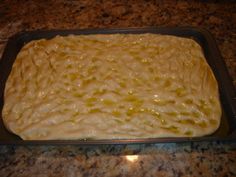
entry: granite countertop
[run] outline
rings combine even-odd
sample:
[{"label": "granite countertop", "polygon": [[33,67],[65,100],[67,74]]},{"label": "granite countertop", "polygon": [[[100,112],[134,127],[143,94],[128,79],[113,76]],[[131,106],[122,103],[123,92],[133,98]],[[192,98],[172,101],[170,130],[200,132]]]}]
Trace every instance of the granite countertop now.
[{"label": "granite countertop", "polygon": [[196,177],[200,176],[209,177],[223,177],[236,176],[236,143],[231,143],[213,142],[211,143],[204,142],[200,143],[179,143],[140,145],[109,145],[85,147],[83,146],[4,146],[0,147],[0,176],[4,177],[7,176],[16,177],[37,176],[44,177],[48,176],[53,177],[58,177],[65,176],[69,177],[86,176],[113,176],[117,177],[122,176],[127,176],[144,177],[142,176],[178,177],[182,176],[189,177]]},{"label": "granite countertop", "polygon": [[[58,146],[24,146],[0,145],[0,177],[8,176],[15,177],[38,176],[42,177],[47,176],[72,176],[177,176],[236,176],[236,142],[225,142],[216,141],[212,142],[160,143],[155,144],[125,145],[81,146],[76,145]],[[1,1],[0,8],[0,57],[9,37],[21,31],[44,29],[64,29],[99,28],[134,27],[157,26],[193,26],[207,28],[214,36],[218,46],[225,61],[229,72],[235,87],[236,87],[236,3],[235,1],[169,1],[134,0],[128,1],[97,1],[93,0],[73,1],[52,0],[46,1],[14,1],[7,0]]]}]

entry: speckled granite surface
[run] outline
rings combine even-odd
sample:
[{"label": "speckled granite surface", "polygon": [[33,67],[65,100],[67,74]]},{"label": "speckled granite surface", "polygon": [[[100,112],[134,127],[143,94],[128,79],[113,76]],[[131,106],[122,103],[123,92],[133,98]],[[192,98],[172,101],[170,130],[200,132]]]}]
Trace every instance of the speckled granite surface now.
[{"label": "speckled granite surface", "polygon": [[160,144],[142,145],[124,145],[108,146],[90,147],[68,146],[21,146],[17,147],[3,146],[0,147],[0,176],[15,176],[19,177],[34,176],[46,177],[47,176],[54,177],[66,176],[70,177],[81,176],[133,176],[137,177],[150,176],[159,176],[163,177],[170,176],[177,177],[181,176],[190,177],[196,177],[200,176],[209,177],[213,176],[217,177],[236,176],[236,143],[218,143],[220,142],[208,143],[203,143]]},{"label": "speckled granite surface", "polygon": [[[15,177],[38,176],[42,177],[47,176],[72,176],[170,176],[236,176],[236,142],[199,142],[197,143],[184,143],[141,145],[112,145],[95,147],[67,146],[0,146],[0,177],[8,176]],[[215,37],[230,74],[236,87],[236,1],[153,1],[133,0],[127,1],[97,1],[93,0],[73,1],[52,0],[46,1],[17,1],[3,0],[0,4],[0,57],[4,49],[7,39],[12,35],[23,30],[52,29],[101,28],[159,26],[194,26],[203,27],[209,30]]]}]

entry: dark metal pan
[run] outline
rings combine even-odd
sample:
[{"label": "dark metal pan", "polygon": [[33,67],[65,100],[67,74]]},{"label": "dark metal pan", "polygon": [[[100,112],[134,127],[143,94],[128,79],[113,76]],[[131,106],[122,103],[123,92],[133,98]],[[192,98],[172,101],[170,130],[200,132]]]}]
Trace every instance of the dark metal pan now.
[{"label": "dark metal pan", "polygon": [[2,121],[2,117],[0,117],[0,144],[19,144],[17,145],[28,144],[34,145],[41,144],[47,144],[49,145],[56,144],[60,145],[69,144],[90,145],[117,144],[146,143],[173,142],[203,141],[221,140],[225,140],[229,141],[236,140],[236,93],[225,64],[221,56],[214,39],[210,33],[204,29],[189,27],[176,27],[172,28],[164,27],[151,27],[147,28],[136,28],[114,29],[91,29],[69,30],[60,30],[40,31],[22,32],[10,38],[7,44],[0,63],[0,109],[2,112],[3,102],[4,104],[3,95],[6,81],[10,72],[16,56],[25,43],[30,41],[45,38],[49,39],[57,35],[65,36],[70,34],[74,34],[78,35],[83,34],[106,34],[123,33],[125,34],[130,33],[134,34],[147,33],[166,34],[189,38],[193,39],[200,44],[207,60],[214,73],[219,85],[220,97],[223,112],[219,129],[211,135],[202,137],[190,138],[155,138],[147,139],[105,140],[60,140],[26,141],[11,133],[5,128]]}]

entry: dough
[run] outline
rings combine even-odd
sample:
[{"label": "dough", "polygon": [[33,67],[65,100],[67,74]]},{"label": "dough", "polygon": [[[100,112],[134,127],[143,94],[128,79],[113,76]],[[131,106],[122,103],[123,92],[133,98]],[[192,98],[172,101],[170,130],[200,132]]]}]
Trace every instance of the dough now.
[{"label": "dough", "polygon": [[6,84],[4,96],[4,106],[2,115],[5,126],[12,132],[25,140],[91,139],[126,139],[172,137],[192,137],[208,135],[214,132],[220,126],[221,112],[217,82],[205,58],[201,48],[195,41],[191,39],[166,35],[148,34],[107,34],[58,36],[48,40],[44,39],[29,42],[21,50],[17,56]]}]

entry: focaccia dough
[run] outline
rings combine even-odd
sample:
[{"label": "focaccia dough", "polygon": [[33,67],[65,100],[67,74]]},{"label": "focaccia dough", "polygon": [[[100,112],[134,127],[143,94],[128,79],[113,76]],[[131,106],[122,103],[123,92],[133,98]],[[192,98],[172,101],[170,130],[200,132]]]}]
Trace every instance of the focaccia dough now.
[{"label": "focaccia dough", "polygon": [[194,40],[180,37],[154,34],[94,34],[96,35],[58,36],[49,40],[43,39],[30,42],[23,47],[17,56],[6,84],[4,96],[3,120],[6,127],[12,132],[18,135],[25,140],[68,139],[124,139],[170,137],[193,137],[207,135],[212,133],[220,126],[221,110],[217,82],[210,68],[205,59],[201,48]]}]

